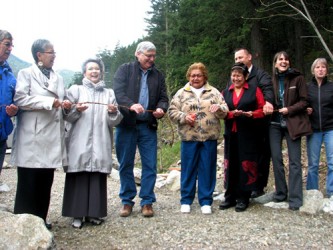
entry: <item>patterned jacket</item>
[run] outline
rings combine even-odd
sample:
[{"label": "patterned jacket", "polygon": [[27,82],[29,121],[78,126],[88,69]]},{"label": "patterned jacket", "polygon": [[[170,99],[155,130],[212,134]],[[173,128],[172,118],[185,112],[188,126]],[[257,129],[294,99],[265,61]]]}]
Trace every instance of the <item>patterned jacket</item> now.
[{"label": "patterned jacket", "polygon": [[[204,90],[199,99],[191,89],[190,83],[187,83],[184,87],[177,91],[177,92],[172,99],[168,112],[170,119],[178,125],[178,132],[182,141],[199,141],[216,140],[220,137],[221,128],[220,119],[224,118],[227,115],[228,109],[223,97],[218,90],[207,83],[204,86]],[[196,113],[196,121],[194,127],[187,124],[185,120],[186,114]],[[213,104],[219,104],[222,110],[220,110],[214,113],[209,112],[209,107]]]}]

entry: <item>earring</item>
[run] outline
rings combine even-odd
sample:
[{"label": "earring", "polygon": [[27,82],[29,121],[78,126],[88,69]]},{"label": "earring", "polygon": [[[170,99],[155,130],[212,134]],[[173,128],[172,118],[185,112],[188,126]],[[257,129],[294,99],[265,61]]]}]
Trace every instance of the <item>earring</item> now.
[{"label": "earring", "polygon": [[39,61],[38,64],[39,67],[42,67],[43,66],[43,62],[41,61]]}]

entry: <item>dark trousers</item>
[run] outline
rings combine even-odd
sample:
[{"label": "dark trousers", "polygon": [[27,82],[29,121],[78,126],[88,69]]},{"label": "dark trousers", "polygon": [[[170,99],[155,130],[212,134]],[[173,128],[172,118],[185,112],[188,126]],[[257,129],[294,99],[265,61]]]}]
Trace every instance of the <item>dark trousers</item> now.
[{"label": "dark trousers", "polygon": [[[301,137],[293,141],[290,137],[287,129],[281,127],[277,124],[272,124],[270,127],[270,141],[274,174],[275,180],[276,191],[273,197],[278,200],[284,200],[289,197],[289,205],[293,207],[298,207],[302,206],[303,197],[302,184],[302,177],[301,154]],[[285,173],[285,167],[283,162],[282,147],[282,141],[285,137],[287,144],[289,159],[289,171],[288,186],[287,185]],[[289,186],[289,194],[288,192],[288,188]]]},{"label": "dark trousers", "polygon": [[29,168],[17,167],[18,180],[17,181],[17,188],[14,209],[14,214],[19,214],[26,213],[35,215],[41,218],[45,221],[47,216],[50,201],[51,189],[53,183],[54,173],[54,169],[41,169]]}]

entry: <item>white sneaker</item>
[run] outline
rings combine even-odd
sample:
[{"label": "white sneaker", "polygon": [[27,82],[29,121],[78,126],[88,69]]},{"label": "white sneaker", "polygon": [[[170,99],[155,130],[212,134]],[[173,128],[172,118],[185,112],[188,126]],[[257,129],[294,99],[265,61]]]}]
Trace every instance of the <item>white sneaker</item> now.
[{"label": "white sneaker", "polygon": [[181,205],[181,212],[184,213],[190,213],[191,209],[190,205],[186,204],[182,204],[184,205]]},{"label": "white sneaker", "polygon": [[211,206],[207,205],[205,205],[201,207],[201,210],[203,214],[212,214]]},{"label": "white sneaker", "polygon": [[81,229],[82,227],[82,225],[83,223],[81,218],[74,218],[72,225],[72,227]]}]

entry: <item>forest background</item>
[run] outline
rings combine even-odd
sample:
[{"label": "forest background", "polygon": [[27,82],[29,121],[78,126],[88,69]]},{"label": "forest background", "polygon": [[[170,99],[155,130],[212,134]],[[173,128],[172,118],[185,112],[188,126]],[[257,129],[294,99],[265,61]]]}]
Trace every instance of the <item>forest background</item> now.
[{"label": "forest background", "polygon": [[[116,46],[113,51],[104,49],[96,55],[103,59],[106,66],[106,74],[105,78],[108,86],[112,87],[114,73],[122,63],[134,60],[134,52],[138,43],[143,40],[149,40],[157,46],[157,54],[156,65],[165,75],[170,97],[187,82],[185,76],[188,66],[195,62],[202,62],[209,68],[209,82],[218,89],[223,89],[228,81],[231,67],[234,62],[234,49],[241,47],[248,47],[252,53],[254,64],[270,73],[272,72],[272,60],[275,53],[282,50],[287,51],[291,58],[291,65],[303,72],[308,81],[311,77],[310,66],[317,57],[325,57],[331,65],[333,58],[330,48],[333,48],[333,0],[281,0],[277,1],[257,0],[239,0],[235,1],[223,0],[151,0],[152,10],[148,13],[150,17],[146,19],[148,35],[142,39],[138,40],[127,46]],[[81,83],[81,72],[74,76],[73,83]]]}]

